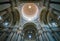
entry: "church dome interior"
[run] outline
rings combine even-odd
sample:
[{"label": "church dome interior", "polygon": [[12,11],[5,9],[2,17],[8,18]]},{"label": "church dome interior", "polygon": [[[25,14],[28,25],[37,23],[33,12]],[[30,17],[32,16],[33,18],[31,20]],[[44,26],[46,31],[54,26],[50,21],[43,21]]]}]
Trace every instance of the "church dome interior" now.
[{"label": "church dome interior", "polygon": [[0,0],[0,41],[60,41],[60,0]]}]

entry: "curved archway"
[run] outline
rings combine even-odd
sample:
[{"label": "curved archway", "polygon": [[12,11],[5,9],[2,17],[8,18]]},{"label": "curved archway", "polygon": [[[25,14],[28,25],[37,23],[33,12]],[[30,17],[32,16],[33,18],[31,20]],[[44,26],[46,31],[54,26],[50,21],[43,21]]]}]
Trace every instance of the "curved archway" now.
[{"label": "curved archway", "polygon": [[37,29],[35,24],[33,23],[28,23],[24,24],[23,33],[24,31],[24,39],[35,39],[36,37]]}]

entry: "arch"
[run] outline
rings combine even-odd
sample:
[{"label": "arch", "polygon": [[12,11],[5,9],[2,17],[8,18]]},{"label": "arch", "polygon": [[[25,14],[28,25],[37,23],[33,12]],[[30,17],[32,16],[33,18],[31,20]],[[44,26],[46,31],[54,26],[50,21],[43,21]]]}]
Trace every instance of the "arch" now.
[{"label": "arch", "polygon": [[37,31],[36,25],[34,23],[31,22],[24,24],[23,28],[24,26],[23,30],[25,40],[26,39],[28,38],[29,39],[28,35],[31,34],[32,36],[31,40],[32,39],[35,39]]}]

